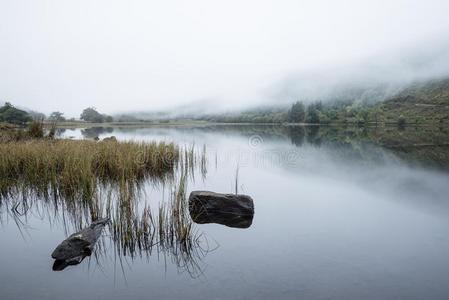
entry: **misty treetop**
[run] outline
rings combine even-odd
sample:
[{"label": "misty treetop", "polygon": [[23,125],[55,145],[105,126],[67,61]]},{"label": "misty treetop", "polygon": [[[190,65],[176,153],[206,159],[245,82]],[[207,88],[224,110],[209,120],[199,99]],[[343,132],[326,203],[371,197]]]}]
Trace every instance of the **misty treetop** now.
[{"label": "misty treetop", "polygon": [[293,123],[305,123],[303,122],[309,123],[316,124],[320,123],[320,112],[323,111],[323,106],[321,102],[317,102],[311,103],[307,106],[307,111],[303,102],[299,101],[293,103],[290,109],[288,110],[287,115],[288,122]]},{"label": "misty treetop", "polygon": [[288,113],[288,121],[292,123],[303,123],[305,120],[305,107],[303,103],[299,101],[296,101],[289,110]]},{"label": "misty treetop", "polygon": [[307,108],[307,123],[317,124],[320,123],[320,110],[321,112],[323,107],[321,102],[317,102],[315,103],[309,104],[309,106]]},{"label": "misty treetop", "polygon": [[7,102],[3,105],[5,106],[0,107],[0,122],[4,122],[13,124],[22,125],[26,124],[32,120],[30,114],[23,110],[14,107],[11,103]]},{"label": "misty treetop", "polygon": [[102,114],[97,111],[95,107],[91,107],[84,109],[80,117],[80,119],[85,121],[88,122],[97,123],[112,122],[113,118],[112,117],[105,114]]},{"label": "misty treetop", "polygon": [[61,122],[66,121],[66,118],[64,117],[64,113],[57,111],[53,111],[48,118],[49,121],[57,122]]}]

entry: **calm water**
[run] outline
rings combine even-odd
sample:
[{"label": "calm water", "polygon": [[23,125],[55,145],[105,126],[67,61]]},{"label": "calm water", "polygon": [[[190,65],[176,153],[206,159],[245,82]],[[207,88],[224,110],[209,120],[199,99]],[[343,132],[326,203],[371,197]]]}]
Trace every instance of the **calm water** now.
[{"label": "calm water", "polygon": [[[110,237],[106,230],[95,255],[60,272],[52,271],[51,251],[74,229],[64,222],[64,212],[43,206],[34,208],[18,219],[11,216],[11,206],[0,207],[0,299],[302,299],[449,299],[449,179],[447,146],[429,146],[429,136],[393,130],[386,133],[349,132],[315,128],[251,126],[218,126],[214,127],[100,128],[85,130],[64,130],[63,136],[76,138],[113,135],[122,140],[166,140],[201,148],[206,145],[208,160],[207,175],[189,179],[187,190],[208,190],[227,193],[238,191],[254,198],[255,213],[252,225],[245,230],[216,224],[195,225],[205,238],[202,247],[207,250],[196,256],[193,270],[178,263],[171,257],[155,251],[142,257],[123,256],[119,259],[108,241]],[[164,187],[149,187],[141,200],[154,204],[167,198]],[[416,138],[408,143],[422,145],[405,149],[395,145],[412,135]],[[448,142],[446,133],[436,132],[432,144]]]}]

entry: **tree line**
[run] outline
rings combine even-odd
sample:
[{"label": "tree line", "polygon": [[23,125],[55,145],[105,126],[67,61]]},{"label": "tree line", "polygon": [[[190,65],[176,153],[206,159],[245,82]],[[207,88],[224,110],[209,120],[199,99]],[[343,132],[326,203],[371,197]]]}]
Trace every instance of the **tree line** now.
[{"label": "tree line", "polygon": [[288,122],[295,123],[320,123],[320,112],[322,109],[322,103],[320,102],[312,103],[307,106],[307,110],[303,102],[299,101],[293,103],[287,114],[287,118]]},{"label": "tree line", "polygon": [[[63,122],[67,120],[63,113],[58,111],[53,112],[47,116],[44,114],[32,111],[26,111],[18,108],[13,105],[9,102],[6,102],[0,109],[0,122],[11,123],[11,124],[22,125],[26,124],[34,120],[38,120],[42,121],[46,120],[52,122]],[[81,112],[80,119],[86,122],[97,123],[112,122],[114,121],[113,117],[108,115],[99,113],[96,108],[92,107],[88,107]],[[69,121],[74,121],[74,119],[70,119]]]}]

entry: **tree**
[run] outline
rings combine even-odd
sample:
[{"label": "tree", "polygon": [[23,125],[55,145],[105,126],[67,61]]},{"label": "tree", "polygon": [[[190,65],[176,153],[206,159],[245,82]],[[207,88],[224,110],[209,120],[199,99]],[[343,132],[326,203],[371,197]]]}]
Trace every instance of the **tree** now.
[{"label": "tree", "polygon": [[310,104],[307,109],[307,122],[310,123],[316,124],[320,123],[319,110],[317,109],[315,104]]},{"label": "tree", "polygon": [[64,116],[63,115],[65,114],[58,111],[56,111],[51,113],[48,119],[51,121],[60,122],[61,122],[66,120]]},{"label": "tree", "polygon": [[80,117],[83,120],[87,122],[99,123],[103,123],[104,121],[104,116],[97,111],[94,107],[90,107],[85,109],[84,109]]},{"label": "tree", "polygon": [[288,121],[294,123],[299,123],[304,122],[305,118],[305,108],[303,103],[299,101],[295,103],[294,103],[288,112]]},{"label": "tree", "polygon": [[31,116],[25,111],[15,108],[11,103],[7,102],[6,102],[4,106],[0,108],[0,122],[5,122],[15,124],[23,125],[32,120]]},{"label": "tree", "polygon": [[109,115],[99,113],[94,107],[91,107],[84,109],[80,117],[83,120],[87,122],[99,123],[108,122],[112,122],[113,120],[112,116],[107,116]]},{"label": "tree", "polygon": [[368,110],[364,109],[362,109],[357,113],[356,118],[357,124],[359,125],[368,124],[369,114]]},{"label": "tree", "polygon": [[13,105],[9,102],[5,102],[3,106],[1,107],[0,108],[0,113],[2,113],[11,108],[13,108]]}]

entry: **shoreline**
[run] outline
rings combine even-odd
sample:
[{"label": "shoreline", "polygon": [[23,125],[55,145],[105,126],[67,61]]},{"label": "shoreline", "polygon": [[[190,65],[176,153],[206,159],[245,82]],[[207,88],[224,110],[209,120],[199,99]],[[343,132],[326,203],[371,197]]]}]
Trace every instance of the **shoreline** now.
[{"label": "shoreline", "polygon": [[[196,127],[219,126],[267,126],[290,127],[312,127],[316,126],[329,127],[346,127],[369,128],[374,128],[378,127],[385,128],[402,128],[393,122],[389,123],[369,123],[365,124],[349,123],[269,123],[222,123],[202,121],[187,121],[185,122],[172,122],[164,123],[142,122],[112,122],[98,123],[76,122],[61,122],[56,124],[56,128],[86,128],[101,127],[122,128],[120,127],[129,128],[174,127]],[[403,125],[403,128],[409,127],[420,128],[441,128],[444,124],[436,123],[421,123],[419,124],[413,123]],[[52,123],[44,122],[44,126],[47,128],[52,126]]]}]

